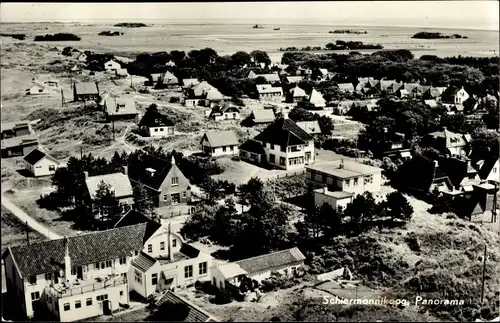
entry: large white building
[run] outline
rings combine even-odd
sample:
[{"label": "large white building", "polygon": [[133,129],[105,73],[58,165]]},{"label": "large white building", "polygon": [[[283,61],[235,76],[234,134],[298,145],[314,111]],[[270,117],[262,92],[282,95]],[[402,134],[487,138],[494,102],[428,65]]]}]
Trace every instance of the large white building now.
[{"label": "large white building", "polygon": [[46,241],[8,248],[2,255],[5,266],[7,286],[7,296],[16,306],[15,310],[22,316],[33,318],[36,312],[49,312],[55,320],[66,322],[83,319],[111,313],[130,302],[129,293],[132,289],[146,298],[156,291],[193,284],[197,280],[210,280],[211,257],[186,244],[183,239],[158,223],[148,219],[134,211],[130,211],[117,224],[114,229],[83,234],[66,238]]},{"label": "large white building", "polygon": [[313,137],[288,118],[285,112],[282,117],[278,119],[270,125],[254,138],[249,140],[240,146],[240,158],[256,163],[266,163],[279,168],[288,170],[302,168],[306,165],[311,165],[315,162],[314,141]]}]

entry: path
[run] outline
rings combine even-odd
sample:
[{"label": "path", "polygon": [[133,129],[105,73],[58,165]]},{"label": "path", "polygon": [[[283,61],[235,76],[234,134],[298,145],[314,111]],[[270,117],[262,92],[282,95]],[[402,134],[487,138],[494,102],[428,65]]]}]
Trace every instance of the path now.
[{"label": "path", "polygon": [[31,217],[25,212],[14,204],[2,193],[1,200],[1,205],[4,207],[15,216],[23,223],[27,223],[29,227],[38,232],[49,239],[53,240],[54,239],[59,239],[63,237],[56,233],[49,228],[43,225]]}]

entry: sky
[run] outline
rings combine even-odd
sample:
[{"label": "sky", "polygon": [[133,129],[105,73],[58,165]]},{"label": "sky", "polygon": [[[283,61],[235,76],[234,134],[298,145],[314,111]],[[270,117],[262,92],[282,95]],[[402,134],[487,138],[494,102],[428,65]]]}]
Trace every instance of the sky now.
[{"label": "sky", "polygon": [[88,22],[124,21],[133,22],[184,20],[199,22],[275,21],[276,22],[289,21],[309,23],[314,22],[337,24],[384,26],[409,26],[499,30],[499,2],[494,0],[487,1],[360,1],[252,2],[152,3],[0,3],[0,22]]}]

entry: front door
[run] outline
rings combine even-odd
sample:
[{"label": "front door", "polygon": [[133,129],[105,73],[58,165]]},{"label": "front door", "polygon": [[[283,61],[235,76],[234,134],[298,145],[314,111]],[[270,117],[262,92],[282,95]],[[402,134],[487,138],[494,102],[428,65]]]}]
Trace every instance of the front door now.
[{"label": "front door", "polygon": [[106,315],[110,315],[111,313],[110,305],[110,301],[108,300],[104,300],[102,304],[103,304],[103,314]]},{"label": "front door", "polygon": [[81,266],[79,267],[77,267],[77,279],[83,279],[83,267]]}]

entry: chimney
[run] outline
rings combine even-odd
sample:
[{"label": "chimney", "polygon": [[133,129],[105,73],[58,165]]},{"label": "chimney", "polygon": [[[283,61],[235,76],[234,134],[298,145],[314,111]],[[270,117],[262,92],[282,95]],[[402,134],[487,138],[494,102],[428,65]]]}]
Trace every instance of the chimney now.
[{"label": "chimney", "polygon": [[327,185],[324,185],[323,188],[323,194],[326,194],[328,192],[328,188]]},{"label": "chimney", "polygon": [[65,236],[63,239],[64,243],[65,253],[64,259],[65,275],[65,280],[68,281],[71,275],[71,261],[69,253],[69,245],[68,238]]},{"label": "chimney", "polygon": [[128,166],[126,165],[122,167],[122,171],[124,175],[128,175]]},{"label": "chimney", "polygon": [[168,259],[171,261],[173,257],[172,258],[171,243],[171,224],[169,221],[168,226]]},{"label": "chimney", "polygon": [[174,165],[175,165],[175,159],[173,153],[171,159],[171,164]]},{"label": "chimney", "polygon": [[342,169],[344,168],[344,160],[342,159],[341,158],[339,168]]},{"label": "chimney", "polygon": [[87,180],[89,176],[88,171],[84,171],[83,174],[84,172],[84,176],[85,180]]},{"label": "chimney", "polygon": [[446,131],[447,129],[446,125],[445,127],[444,125],[442,128],[442,131]]}]

